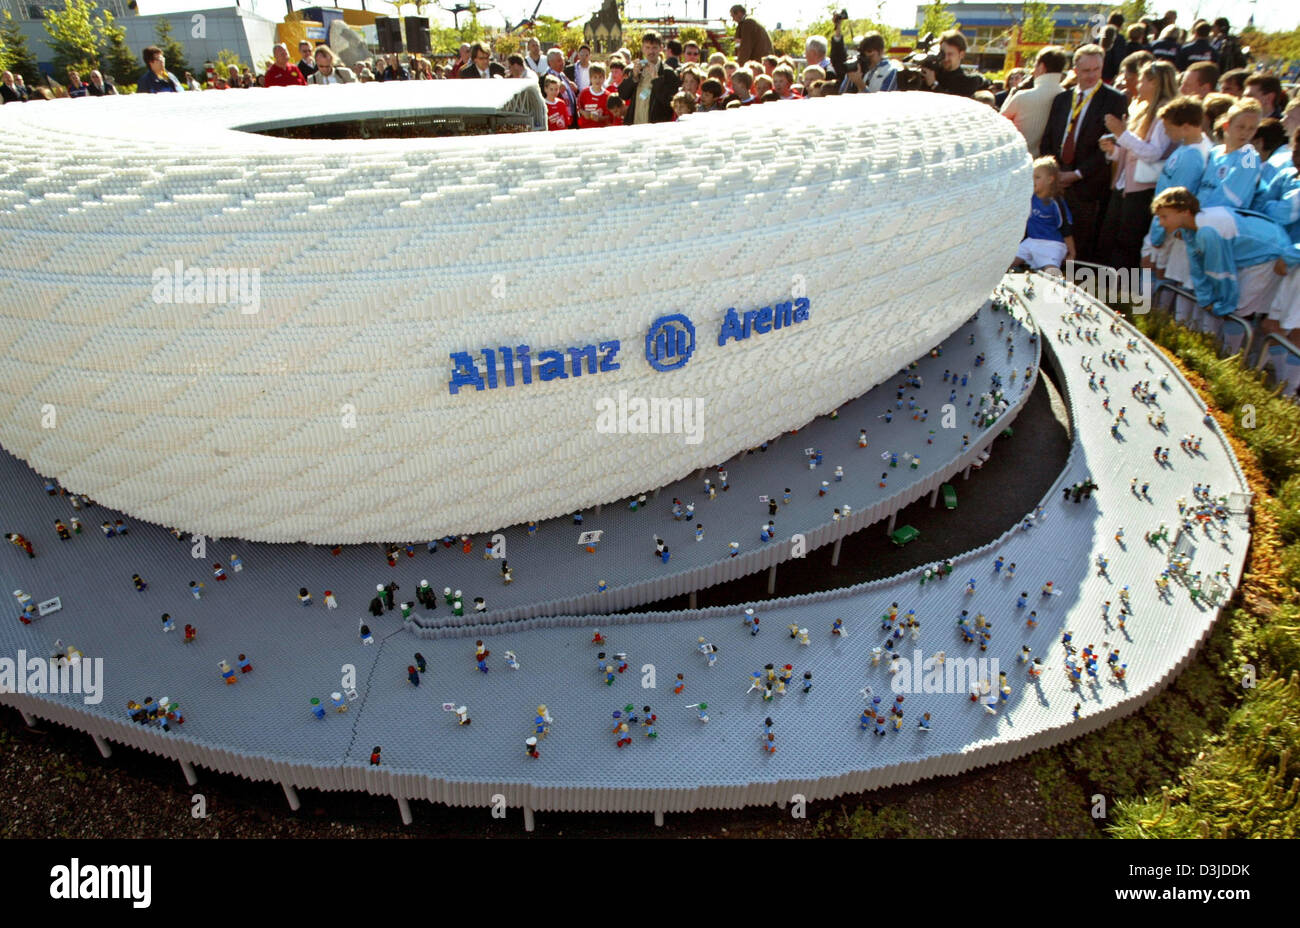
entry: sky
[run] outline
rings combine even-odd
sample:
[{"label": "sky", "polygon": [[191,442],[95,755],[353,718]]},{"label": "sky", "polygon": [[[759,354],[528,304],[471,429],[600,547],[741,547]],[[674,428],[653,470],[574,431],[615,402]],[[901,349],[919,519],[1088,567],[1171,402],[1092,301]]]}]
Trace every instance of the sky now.
[{"label": "sky", "polygon": [[[1178,11],[1180,25],[1188,25],[1199,14],[1210,18],[1228,16],[1235,32],[1246,23],[1253,10],[1258,27],[1271,31],[1290,30],[1300,25],[1300,3],[1288,0],[1161,0],[1154,4],[1162,12],[1171,8]],[[750,0],[746,5],[753,17],[769,28],[795,28],[826,16],[831,0]],[[917,0],[841,0],[840,5],[848,9],[851,16],[878,19],[897,27],[915,26]],[[683,18],[700,18],[705,0],[625,0],[625,11],[628,16],[672,15]],[[539,14],[583,23],[600,7],[600,0],[542,0]],[[479,15],[487,25],[501,25],[503,15],[513,23],[532,14],[538,0],[481,0],[495,8]],[[141,14],[201,9],[230,4],[227,0],[137,0]],[[278,19],[285,9],[282,0],[256,0],[258,11]],[[360,8],[361,0],[323,0],[318,4],[296,0],[295,9],[316,5]],[[711,19],[725,18],[734,0],[711,0],[708,5]],[[422,14],[450,26],[453,17],[430,4]],[[391,13],[394,7],[383,0],[368,0],[367,9]],[[438,6],[453,7],[457,0],[436,0]],[[949,5],[960,21],[960,2]],[[406,6],[403,15],[414,15],[414,7]],[[247,7],[254,0],[242,0]]]}]

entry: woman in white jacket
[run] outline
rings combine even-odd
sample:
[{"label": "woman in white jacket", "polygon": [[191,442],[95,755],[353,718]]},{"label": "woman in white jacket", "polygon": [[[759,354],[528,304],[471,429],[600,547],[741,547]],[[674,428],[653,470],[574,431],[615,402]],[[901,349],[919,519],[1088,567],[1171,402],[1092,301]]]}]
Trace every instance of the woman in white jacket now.
[{"label": "woman in white jacket", "polygon": [[318,45],[313,53],[318,70],[307,79],[308,84],[343,84],[355,82],[356,78],[351,70],[337,64],[337,58],[332,49],[325,45]]},{"label": "woman in white jacket", "polygon": [[1100,236],[1100,253],[1108,256],[1107,263],[1114,268],[1135,268],[1139,267],[1142,239],[1150,224],[1150,205],[1163,163],[1174,147],[1157,115],[1160,108],[1177,96],[1177,72],[1173,65],[1163,61],[1153,61],[1145,66],[1140,73],[1137,98],[1127,122],[1109,114],[1105,119],[1107,130],[1113,137],[1103,137],[1100,144],[1108,159],[1116,163],[1115,177]]}]

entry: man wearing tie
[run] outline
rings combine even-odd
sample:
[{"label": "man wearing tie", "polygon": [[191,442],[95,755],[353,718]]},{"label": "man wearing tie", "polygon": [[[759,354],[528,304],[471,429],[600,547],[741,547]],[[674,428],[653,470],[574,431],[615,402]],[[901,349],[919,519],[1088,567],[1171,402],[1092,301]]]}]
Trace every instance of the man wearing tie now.
[{"label": "man wearing tie", "polygon": [[1067,205],[1072,213],[1077,256],[1080,261],[1096,262],[1098,253],[1097,240],[1101,210],[1108,197],[1110,182],[1110,167],[1098,142],[1105,132],[1104,117],[1108,114],[1126,118],[1127,102],[1123,94],[1102,83],[1101,78],[1105,52],[1099,45],[1090,44],[1077,49],[1074,58],[1076,85],[1071,91],[1061,93],[1054,98],[1041,144],[1042,154],[1054,156],[1060,167],[1060,179]]}]

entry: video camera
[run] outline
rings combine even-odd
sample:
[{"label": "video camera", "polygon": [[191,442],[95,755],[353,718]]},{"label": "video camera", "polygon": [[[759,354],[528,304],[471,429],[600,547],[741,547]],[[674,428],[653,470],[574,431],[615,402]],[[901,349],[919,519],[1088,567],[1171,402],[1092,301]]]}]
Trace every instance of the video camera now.
[{"label": "video camera", "polygon": [[937,39],[932,31],[927,33],[919,38],[913,52],[903,60],[903,66],[898,75],[898,89],[903,90],[923,90],[928,89],[922,73],[922,68],[928,69],[936,73],[942,69],[943,63],[942,52],[932,49]]}]

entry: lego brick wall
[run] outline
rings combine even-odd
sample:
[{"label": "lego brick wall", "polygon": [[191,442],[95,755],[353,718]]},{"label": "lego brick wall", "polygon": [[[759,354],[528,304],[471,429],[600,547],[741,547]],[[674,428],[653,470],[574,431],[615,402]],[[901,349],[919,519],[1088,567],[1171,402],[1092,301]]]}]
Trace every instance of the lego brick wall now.
[{"label": "lego brick wall", "polygon": [[[0,112],[0,248],[7,257],[0,293],[0,445],[66,486],[139,518],[210,535],[268,541],[350,542],[415,539],[482,531],[573,511],[662,485],[806,422],[867,390],[956,330],[997,283],[1021,235],[1030,193],[1030,163],[1015,129],[984,106],[942,96],[901,94],[764,107],[659,126],[466,138],[312,142],[267,138],[234,127],[399,113],[493,100],[499,82],[314,88],[58,102]],[[598,431],[596,401],[624,392],[638,398],[707,398],[709,415],[699,444]],[[510,387],[497,351],[497,389],[451,388],[455,354],[522,345],[561,352],[566,377],[526,384],[517,364]],[[657,318],[683,313],[696,328],[695,351],[684,366],[661,372],[647,361],[647,335]],[[809,317],[796,325],[717,344],[727,310],[758,311],[804,295]],[[617,369],[575,372],[567,349],[618,341]],[[233,269],[226,301],[205,283]]]}]

